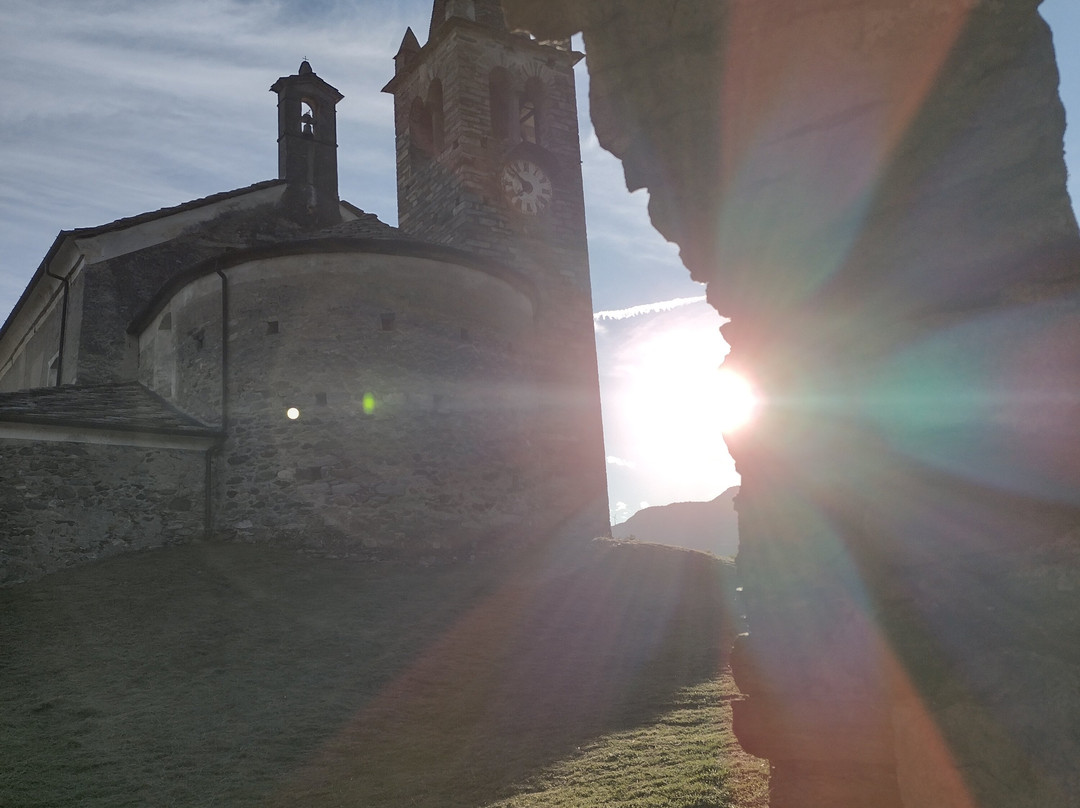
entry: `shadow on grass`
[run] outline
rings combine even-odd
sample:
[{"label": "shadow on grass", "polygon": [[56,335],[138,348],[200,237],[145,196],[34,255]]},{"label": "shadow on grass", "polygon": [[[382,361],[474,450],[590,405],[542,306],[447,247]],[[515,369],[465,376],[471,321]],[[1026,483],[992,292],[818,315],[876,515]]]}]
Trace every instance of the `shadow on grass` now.
[{"label": "shadow on grass", "polygon": [[0,593],[0,757],[11,764],[0,776],[0,803],[9,806],[233,805],[480,806],[515,794],[549,765],[572,757],[596,738],[647,725],[678,706],[686,688],[720,677],[728,627],[728,567],[709,556],[667,548],[597,542],[585,547],[540,552],[518,563],[421,570],[308,558],[260,547],[204,545],[142,553],[71,571]]}]

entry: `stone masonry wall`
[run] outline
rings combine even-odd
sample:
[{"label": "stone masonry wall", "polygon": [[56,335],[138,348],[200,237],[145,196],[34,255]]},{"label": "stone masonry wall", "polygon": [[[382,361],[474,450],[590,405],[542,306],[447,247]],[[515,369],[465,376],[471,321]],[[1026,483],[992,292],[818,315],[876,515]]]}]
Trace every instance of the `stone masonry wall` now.
[{"label": "stone masonry wall", "polygon": [[[546,396],[535,376],[533,304],[529,296],[506,281],[465,266],[433,260],[358,252],[263,259],[227,269],[229,296],[228,440],[215,462],[215,532],[226,537],[300,545],[323,552],[376,558],[447,559],[467,557],[495,540],[500,547],[524,540],[573,515],[581,494],[569,470],[576,468],[578,444],[569,440],[558,455],[563,467],[551,469],[537,459],[551,436],[537,435],[537,418]],[[189,317],[185,304],[204,309],[207,297],[177,295],[170,305],[174,326]],[[545,393],[556,406],[562,390]],[[300,411],[295,421],[286,416],[290,407]]]},{"label": "stone masonry wall", "polygon": [[[325,552],[373,557],[457,557],[490,533],[526,523],[528,410],[535,405],[524,372],[524,354],[533,319],[530,300],[505,282],[464,268],[431,262],[362,255],[340,257],[314,256],[255,263],[230,270],[230,321],[229,438],[223,453],[217,492],[222,497],[218,531],[246,538],[296,542]],[[286,416],[290,406],[301,412],[295,421]],[[267,320],[278,322],[276,333],[267,333]]]},{"label": "stone masonry wall", "polygon": [[7,539],[0,549],[0,585],[25,581],[62,568],[130,551],[190,540],[204,535],[204,452],[75,443],[0,439],[0,513]]},{"label": "stone masonry wall", "polygon": [[[394,85],[398,167],[399,218],[402,231],[424,240],[453,246],[507,263],[528,277],[538,288],[532,371],[550,393],[540,415],[543,446],[536,449],[537,462],[551,461],[556,476],[566,477],[566,469],[573,468],[579,490],[592,492],[594,515],[586,532],[597,533],[607,530],[606,483],[592,309],[573,64],[577,56],[567,51],[541,46],[520,35],[511,35],[455,19],[440,27],[419,58],[423,61],[398,74]],[[513,104],[530,80],[544,86],[537,144],[522,143],[512,126],[505,134],[495,131],[491,106],[490,77],[493,68],[505,69]],[[552,178],[553,202],[542,215],[530,216],[518,212],[505,200],[500,178],[503,165],[514,156],[537,160]],[[433,80],[441,82],[445,113],[444,149],[430,158],[414,159],[408,119],[415,98],[428,99]]]}]

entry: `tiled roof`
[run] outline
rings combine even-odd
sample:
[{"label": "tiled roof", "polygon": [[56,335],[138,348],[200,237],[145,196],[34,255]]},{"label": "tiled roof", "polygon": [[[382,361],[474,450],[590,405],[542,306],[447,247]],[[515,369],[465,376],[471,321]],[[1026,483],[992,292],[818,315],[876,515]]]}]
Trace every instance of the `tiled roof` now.
[{"label": "tiled roof", "polygon": [[136,381],[95,385],[66,385],[59,387],[40,388],[0,394],[0,421],[42,425],[67,426],[135,432],[160,433],[201,437],[218,435],[221,431],[185,415],[159,396]]},{"label": "tiled roof", "polygon": [[248,186],[192,200],[178,205],[123,218],[101,225],[60,231],[3,324],[0,328],[0,340],[4,337],[13,325],[17,315],[27,301],[36,285],[45,274],[51,262],[68,238],[88,238],[127,228],[251,193],[284,184],[284,180],[277,179],[259,182]]},{"label": "tiled roof", "polygon": [[122,229],[204,206],[274,186],[284,184],[284,180],[276,179],[263,181],[237,189],[217,193],[176,205],[123,218],[102,225],[62,231],[61,235],[71,235],[80,238]]},{"label": "tiled roof", "polygon": [[358,217],[357,219],[340,223],[324,229],[318,232],[314,237],[332,237],[336,236],[368,238],[381,238],[400,239],[405,237],[398,228],[391,226],[380,221],[375,214],[367,213],[351,204],[343,201],[343,205]]}]

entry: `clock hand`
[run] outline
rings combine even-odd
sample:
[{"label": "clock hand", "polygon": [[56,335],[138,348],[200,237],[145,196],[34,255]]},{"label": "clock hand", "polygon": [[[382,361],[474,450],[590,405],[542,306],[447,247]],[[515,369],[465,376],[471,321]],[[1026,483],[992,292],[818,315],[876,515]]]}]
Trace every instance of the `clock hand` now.
[{"label": "clock hand", "polygon": [[531,194],[533,191],[533,187],[532,183],[525,179],[518,170],[511,166],[510,169],[511,173],[515,176],[521,185],[521,192],[525,194]]}]

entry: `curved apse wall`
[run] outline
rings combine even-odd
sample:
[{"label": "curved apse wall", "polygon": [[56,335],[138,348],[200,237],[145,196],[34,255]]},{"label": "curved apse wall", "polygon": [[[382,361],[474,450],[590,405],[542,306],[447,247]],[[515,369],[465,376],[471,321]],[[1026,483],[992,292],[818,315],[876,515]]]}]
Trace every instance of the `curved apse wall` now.
[{"label": "curved apse wall", "polygon": [[[464,265],[427,258],[359,252],[278,256],[249,261],[226,269],[229,313],[226,402],[228,439],[215,462],[215,532],[235,538],[296,544],[329,553],[381,558],[463,557],[493,540],[514,535],[540,515],[540,475],[531,462],[538,399],[530,355],[535,312],[532,297],[508,281]],[[221,411],[221,278],[209,273],[181,288],[140,335],[140,378],[188,412],[218,423]]]}]

